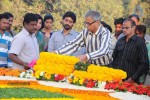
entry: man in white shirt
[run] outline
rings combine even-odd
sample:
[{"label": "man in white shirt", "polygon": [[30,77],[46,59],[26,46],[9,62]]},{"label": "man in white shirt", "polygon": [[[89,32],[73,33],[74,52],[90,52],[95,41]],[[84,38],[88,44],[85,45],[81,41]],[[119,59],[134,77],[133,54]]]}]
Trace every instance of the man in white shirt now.
[{"label": "man in white shirt", "polygon": [[24,27],[21,32],[17,34],[14,38],[12,42],[12,44],[9,54],[10,59],[14,62],[13,67],[11,68],[18,69],[22,69],[20,70],[27,69],[25,70],[29,69],[28,62],[29,64],[32,60],[37,59],[38,59],[39,53],[39,49],[38,45],[37,40],[34,33],[36,32],[37,25],[37,21],[38,21],[36,16],[34,15],[36,14],[31,13],[27,13],[24,18],[23,25]]}]

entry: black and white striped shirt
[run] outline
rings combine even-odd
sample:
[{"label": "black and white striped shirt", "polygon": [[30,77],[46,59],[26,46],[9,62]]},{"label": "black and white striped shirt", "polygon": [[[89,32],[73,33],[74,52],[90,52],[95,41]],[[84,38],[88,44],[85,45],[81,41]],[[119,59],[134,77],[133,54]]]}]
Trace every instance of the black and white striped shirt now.
[{"label": "black and white striped shirt", "polygon": [[110,30],[108,30],[100,25],[100,26],[96,33],[92,33],[86,29],[81,32],[75,39],[67,43],[58,49],[56,52],[60,54],[64,54],[68,55],[78,50],[82,47],[85,46],[86,48],[86,53],[88,54],[86,54],[90,63],[98,65],[105,65],[109,64],[110,60],[110,53],[111,55],[110,48],[110,41],[111,35],[109,31]]}]

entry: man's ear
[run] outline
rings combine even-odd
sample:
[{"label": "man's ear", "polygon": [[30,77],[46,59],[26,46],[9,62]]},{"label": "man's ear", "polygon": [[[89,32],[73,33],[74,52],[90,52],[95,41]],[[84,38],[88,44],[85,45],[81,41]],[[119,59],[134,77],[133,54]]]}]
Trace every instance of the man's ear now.
[{"label": "man's ear", "polygon": [[62,24],[63,24],[63,19],[59,22]]},{"label": "man's ear", "polygon": [[23,26],[26,26],[28,24],[25,22],[24,21]]}]

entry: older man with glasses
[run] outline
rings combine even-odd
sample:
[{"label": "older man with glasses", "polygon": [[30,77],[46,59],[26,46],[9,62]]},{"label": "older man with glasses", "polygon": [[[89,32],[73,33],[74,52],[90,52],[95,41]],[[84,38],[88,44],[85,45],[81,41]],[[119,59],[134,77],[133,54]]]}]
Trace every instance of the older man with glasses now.
[{"label": "older man with glasses", "polygon": [[80,49],[80,48],[85,46],[86,48],[86,54],[78,56],[77,56],[80,60],[82,62],[86,62],[86,61],[93,64],[100,65],[106,65],[110,63],[110,55],[111,57],[110,48],[110,42],[111,36],[109,30],[108,30],[102,26],[100,22],[101,18],[101,16],[99,12],[95,10],[89,10],[85,15],[85,19],[84,23],[86,27],[76,38],[68,43],[67,43],[61,47],[57,50],[55,52],[60,54],[64,54],[68,55]]}]

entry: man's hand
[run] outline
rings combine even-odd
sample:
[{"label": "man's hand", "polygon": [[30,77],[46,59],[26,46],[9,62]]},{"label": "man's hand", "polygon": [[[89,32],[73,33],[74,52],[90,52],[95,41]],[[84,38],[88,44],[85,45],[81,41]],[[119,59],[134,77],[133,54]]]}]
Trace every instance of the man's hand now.
[{"label": "man's hand", "polygon": [[87,56],[85,55],[81,55],[76,57],[79,58],[81,62],[83,62],[87,61]]},{"label": "man's hand", "polygon": [[25,70],[31,69],[30,68],[30,66],[29,68],[28,63],[24,62],[22,66],[23,66]]},{"label": "man's hand", "polygon": [[135,83],[133,79],[131,78],[127,79],[125,82],[131,83]]},{"label": "man's hand", "polygon": [[54,51],[49,52],[51,53],[58,54],[56,53],[58,52]]}]

